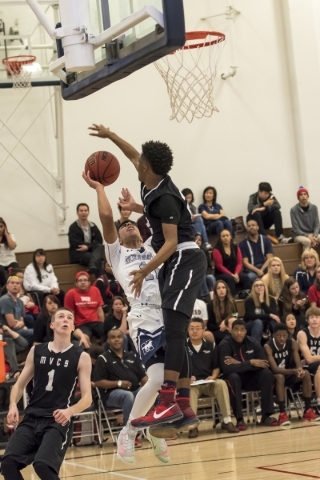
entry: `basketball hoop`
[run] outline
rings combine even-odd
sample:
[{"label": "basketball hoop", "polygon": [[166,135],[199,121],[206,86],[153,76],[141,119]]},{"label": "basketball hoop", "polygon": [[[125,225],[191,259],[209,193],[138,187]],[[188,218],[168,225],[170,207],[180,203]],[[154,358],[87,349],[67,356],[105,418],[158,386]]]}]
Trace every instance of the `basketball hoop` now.
[{"label": "basketball hoop", "polygon": [[212,31],[195,31],[193,32],[186,32],[186,42],[184,46],[171,54],[164,57],[155,62],[154,64],[167,85],[167,91],[169,96],[172,113],[170,120],[176,119],[179,123],[185,117],[190,124],[194,118],[211,117],[214,111],[219,111],[214,105],[213,93],[214,81],[216,75],[217,67],[225,42],[225,34]]},{"label": "basketball hoop", "polygon": [[3,58],[2,62],[6,67],[8,76],[12,77],[13,84],[13,88],[18,88],[16,89],[31,87],[31,71],[24,70],[23,65],[29,65],[35,62],[36,57],[31,55],[20,55],[18,56],[14,56]]}]

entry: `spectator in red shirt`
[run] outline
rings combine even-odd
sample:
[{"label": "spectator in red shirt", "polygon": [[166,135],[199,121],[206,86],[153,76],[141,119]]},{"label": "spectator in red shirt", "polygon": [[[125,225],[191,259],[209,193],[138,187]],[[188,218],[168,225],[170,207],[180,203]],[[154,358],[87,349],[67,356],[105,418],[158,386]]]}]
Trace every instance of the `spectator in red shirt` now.
[{"label": "spectator in red shirt", "polygon": [[233,297],[236,295],[237,291],[241,290],[250,290],[251,286],[251,282],[249,276],[242,272],[242,256],[240,248],[233,242],[231,234],[228,230],[225,229],[220,232],[219,237],[212,254],[215,266],[215,272],[216,280],[222,280],[226,282]]},{"label": "spectator in red shirt", "polygon": [[314,285],[311,286],[308,291],[308,297],[310,304],[311,307],[320,307],[320,265],[318,264],[316,268]]},{"label": "spectator in red shirt", "polygon": [[104,315],[102,307],[104,303],[101,296],[100,292],[97,287],[90,285],[89,273],[81,271],[76,274],[75,279],[76,288],[70,289],[65,296],[64,306],[74,311],[76,329],[74,333],[76,337],[85,337],[85,342],[82,342],[87,349],[90,345],[90,340],[93,335],[100,339],[103,335]]}]

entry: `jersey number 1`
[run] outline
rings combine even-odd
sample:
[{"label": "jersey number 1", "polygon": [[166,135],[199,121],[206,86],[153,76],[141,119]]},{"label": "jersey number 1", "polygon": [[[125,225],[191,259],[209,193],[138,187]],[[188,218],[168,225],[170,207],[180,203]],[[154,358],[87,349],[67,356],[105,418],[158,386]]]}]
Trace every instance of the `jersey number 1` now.
[{"label": "jersey number 1", "polygon": [[49,372],[48,371],[48,375],[49,379],[48,378],[48,383],[45,389],[47,391],[52,391],[53,389],[53,382],[55,371],[54,369]]}]

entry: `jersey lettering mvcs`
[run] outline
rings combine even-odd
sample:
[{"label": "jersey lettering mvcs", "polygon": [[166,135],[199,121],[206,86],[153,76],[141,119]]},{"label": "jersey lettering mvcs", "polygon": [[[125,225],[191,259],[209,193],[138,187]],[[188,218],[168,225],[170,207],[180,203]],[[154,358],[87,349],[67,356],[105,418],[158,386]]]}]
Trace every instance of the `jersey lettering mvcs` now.
[{"label": "jersey lettering mvcs", "polygon": [[294,366],[293,358],[292,339],[288,339],[282,349],[278,348],[274,339],[271,339],[267,344],[271,349],[272,350],[272,354],[275,360],[277,365],[279,368],[288,369],[293,368]]},{"label": "jersey lettering mvcs", "polygon": [[303,330],[306,334],[307,338],[307,344],[309,348],[310,352],[310,353],[312,356],[316,355],[320,355],[320,337],[313,337],[309,330],[309,328],[307,328]]}]

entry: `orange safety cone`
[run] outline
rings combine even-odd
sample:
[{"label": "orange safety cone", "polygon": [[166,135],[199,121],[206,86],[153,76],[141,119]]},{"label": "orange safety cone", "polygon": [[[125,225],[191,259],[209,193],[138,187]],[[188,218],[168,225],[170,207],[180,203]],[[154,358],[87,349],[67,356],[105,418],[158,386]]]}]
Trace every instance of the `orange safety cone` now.
[{"label": "orange safety cone", "polygon": [[4,336],[0,335],[0,383],[4,383],[6,381],[6,377],[5,358],[4,347],[7,343],[3,341],[3,337]]}]

